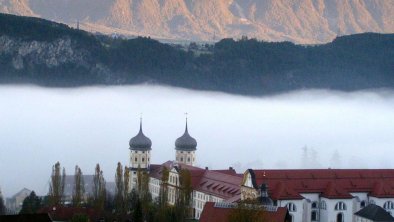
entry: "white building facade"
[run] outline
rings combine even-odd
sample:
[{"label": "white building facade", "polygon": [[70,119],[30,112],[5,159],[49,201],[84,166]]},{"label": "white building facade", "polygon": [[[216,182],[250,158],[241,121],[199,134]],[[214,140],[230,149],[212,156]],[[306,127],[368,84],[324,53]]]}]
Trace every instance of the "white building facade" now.
[{"label": "white building facade", "polygon": [[248,199],[253,198],[259,195],[258,186],[262,183],[267,183],[270,189],[269,194],[274,201],[274,205],[280,207],[287,207],[293,222],[356,222],[357,218],[354,214],[365,207],[370,203],[380,206],[392,215],[394,212],[394,189],[390,187],[394,184],[394,170],[336,170],[329,169],[325,170],[248,170],[244,173],[244,177],[241,186],[241,199]]}]

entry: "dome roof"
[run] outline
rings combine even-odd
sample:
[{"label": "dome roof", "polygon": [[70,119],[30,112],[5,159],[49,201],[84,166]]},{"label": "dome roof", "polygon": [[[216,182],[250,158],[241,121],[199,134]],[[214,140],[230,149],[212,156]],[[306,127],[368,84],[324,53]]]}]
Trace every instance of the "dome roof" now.
[{"label": "dome roof", "polygon": [[196,150],[197,145],[197,141],[192,137],[189,135],[188,130],[187,121],[184,134],[175,141],[175,149],[178,150],[192,151]]},{"label": "dome roof", "polygon": [[142,129],[142,120],[140,123],[140,128],[139,132],[135,137],[131,138],[129,143],[131,151],[132,150],[137,150],[144,151],[151,150],[152,143],[150,139],[143,134]]}]

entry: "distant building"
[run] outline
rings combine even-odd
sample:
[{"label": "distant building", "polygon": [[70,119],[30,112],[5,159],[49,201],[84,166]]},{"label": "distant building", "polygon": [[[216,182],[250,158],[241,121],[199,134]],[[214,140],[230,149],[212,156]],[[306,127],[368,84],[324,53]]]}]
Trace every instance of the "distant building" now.
[{"label": "distant building", "polygon": [[22,208],[23,202],[26,197],[29,196],[32,191],[26,188],[24,188],[18,192],[11,197],[6,199],[6,206],[9,212],[12,213],[18,213]]}]

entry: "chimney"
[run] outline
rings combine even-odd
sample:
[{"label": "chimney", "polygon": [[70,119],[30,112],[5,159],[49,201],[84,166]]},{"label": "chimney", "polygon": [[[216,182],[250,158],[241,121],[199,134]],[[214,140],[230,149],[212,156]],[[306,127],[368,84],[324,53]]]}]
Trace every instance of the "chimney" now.
[{"label": "chimney", "polygon": [[230,165],[229,170],[234,170],[232,166],[231,167]]},{"label": "chimney", "polygon": [[209,168],[207,167],[205,167],[205,170],[209,170]]}]

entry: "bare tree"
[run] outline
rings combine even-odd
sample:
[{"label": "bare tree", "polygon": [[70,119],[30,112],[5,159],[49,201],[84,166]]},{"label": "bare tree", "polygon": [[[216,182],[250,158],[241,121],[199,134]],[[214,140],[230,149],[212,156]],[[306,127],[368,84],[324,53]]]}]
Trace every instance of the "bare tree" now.
[{"label": "bare tree", "polygon": [[61,205],[63,196],[64,192],[65,180],[66,173],[64,167],[61,175],[61,169],[60,164],[58,161],[52,168],[52,172],[50,185],[49,188],[49,193],[50,203],[53,205]]},{"label": "bare tree", "polygon": [[116,187],[115,194],[115,207],[118,212],[122,211],[123,209],[123,203],[124,187],[123,172],[123,168],[120,162],[118,162],[115,177],[115,183]]},{"label": "bare tree", "polygon": [[73,205],[76,206],[80,206],[83,200],[84,200],[85,192],[85,186],[83,176],[81,169],[77,166],[75,168],[74,180],[73,199]]},{"label": "bare tree", "polygon": [[124,195],[123,193],[124,204],[125,212],[129,211],[130,209],[131,208],[129,199],[130,195],[130,169],[126,166],[125,165],[124,172]]}]

